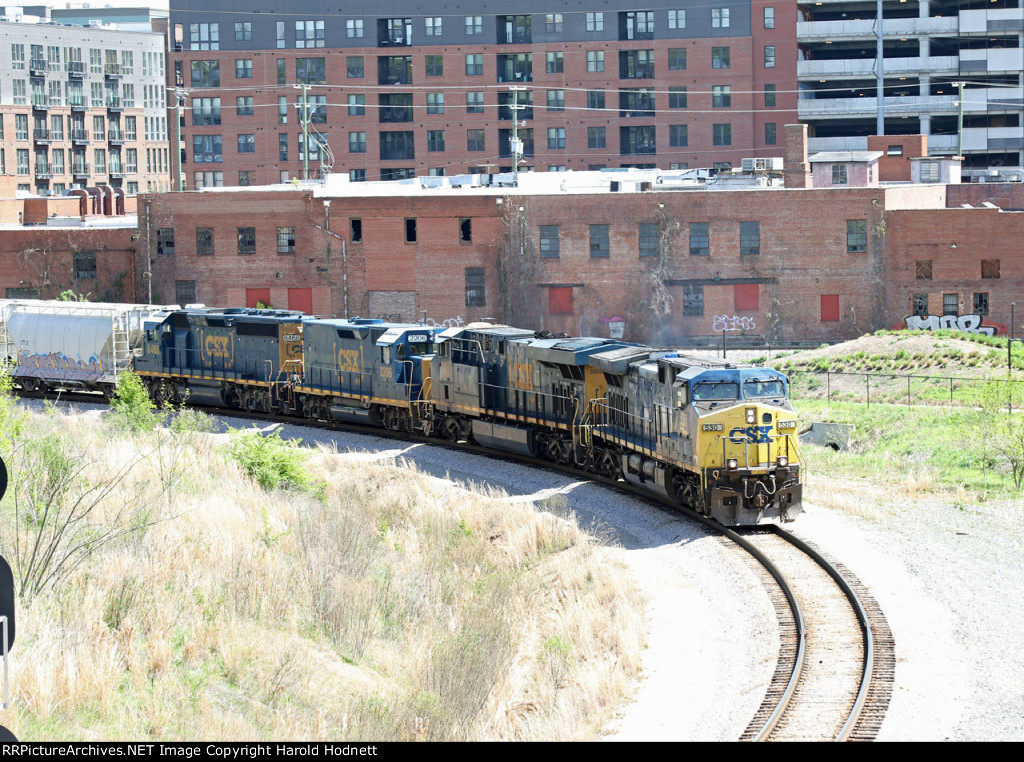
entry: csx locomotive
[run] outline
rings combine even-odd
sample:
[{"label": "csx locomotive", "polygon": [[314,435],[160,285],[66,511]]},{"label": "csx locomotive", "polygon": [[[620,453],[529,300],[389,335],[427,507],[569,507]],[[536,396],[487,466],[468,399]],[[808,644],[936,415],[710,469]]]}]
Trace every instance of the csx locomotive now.
[{"label": "csx locomotive", "polygon": [[[131,366],[158,401],[272,412],[313,419],[346,421],[474,443],[487,448],[536,456],[642,486],[730,525],[752,525],[767,519],[792,520],[801,512],[801,487],[796,418],[785,375],[770,369],[689,356],[612,339],[550,337],[507,326],[479,323],[447,329],[369,319],[319,319],[288,311],[97,305],[111,329],[103,347],[93,324],[88,359],[69,351],[83,318],[56,302],[0,302],[0,339],[16,382],[24,389],[86,388],[110,393],[112,359],[130,349]],[[59,352],[50,344],[61,335]]]}]

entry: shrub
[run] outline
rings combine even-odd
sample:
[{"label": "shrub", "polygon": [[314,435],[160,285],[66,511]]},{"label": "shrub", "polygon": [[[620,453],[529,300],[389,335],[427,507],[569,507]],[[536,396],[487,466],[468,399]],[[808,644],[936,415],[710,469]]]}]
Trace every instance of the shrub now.
[{"label": "shrub", "polygon": [[115,393],[110,403],[116,419],[131,432],[136,433],[154,430],[161,421],[163,416],[154,412],[156,405],[152,400],[142,380],[135,373],[125,372],[119,376]]},{"label": "shrub", "polygon": [[278,488],[303,492],[314,491],[313,480],[306,467],[304,454],[283,439],[278,429],[271,434],[265,435],[255,430],[235,436],[230,446],[230,455],[242,467],[246,474],[264,489],[270,491]]}]

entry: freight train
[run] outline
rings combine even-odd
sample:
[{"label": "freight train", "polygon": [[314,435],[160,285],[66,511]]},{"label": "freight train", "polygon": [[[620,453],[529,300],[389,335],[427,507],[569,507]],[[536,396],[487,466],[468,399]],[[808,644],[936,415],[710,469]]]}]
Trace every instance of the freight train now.
[{"label": "freight train", "polygon": [[784,375],[772,369],[701,358],[612,339],[554,337],[508,326],[480,322],[448,329],[373,319],[319,319],[291,311],[136,305],[112,305],[0,300],[0,353],[17,385],[27,392],[77,388],[112,395],[118,372],[134,370],[158,403],[199,405],[354,423],[473,443],[485,448],[532,456],[639,485],[728,525],[752,525],[768,520],[792,521],[801,511],[802,488],[796,417]]}]

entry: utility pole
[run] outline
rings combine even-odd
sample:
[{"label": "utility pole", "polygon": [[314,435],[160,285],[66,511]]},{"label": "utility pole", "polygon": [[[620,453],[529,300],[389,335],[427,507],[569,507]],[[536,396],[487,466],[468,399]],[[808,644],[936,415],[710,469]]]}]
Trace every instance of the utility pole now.
[{"label": "utility pole", "polygon": [[884,118],[884,72],[883,17],[883,0],[876,0],[876,70],[877,74],[876,81],[876,135],[885,135]]},{"label": "utility pole", "polygon": [[307,93],[309,85],[304,83],[299,85],[293,85],[297,89],[301,89],[302,93],[301,100],[303,136],[303,180],[308,180],[309,131],[308,133],[309,119]]},{"label": "utility pole", "polygon": [[182,113],[184,101],[189,97],[191,91],[183,87],[175,87],[174,91],[176,103],[175,112],[175,128],[176,142],[175,148],[176,154],[175,159],[175,163],[178,168],[178,190],[185,190],[185,172],[181,158],[181,122],[183,117]]},{"label": "utility pole", "polygon": [[513,172],[514,184],[518,189],[518,168],[522,159],[523,151],[523,142],[518,136],[518,128],[519,124],[518,115],[519,111],[523,110],[527,107],[519,105],[518,100],[518,92],[526,89],[515,85],[508,88],[512,91],[513,101],[510,109],[512,113],[513,129],[510,148],[513,161]]},{"label": "utility pole", "polygon": [[963,97],[964,81],[951,83],[958,88],[958,147],[957,156],[963,157],[963,122],[964,102]]}]

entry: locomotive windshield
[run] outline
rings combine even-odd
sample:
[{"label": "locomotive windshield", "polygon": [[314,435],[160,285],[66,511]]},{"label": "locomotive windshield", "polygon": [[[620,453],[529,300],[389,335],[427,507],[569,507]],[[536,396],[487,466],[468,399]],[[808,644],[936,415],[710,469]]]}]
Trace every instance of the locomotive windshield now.
[{"label": "locomotive windshield", "polygon": [[749,380],[744,383],[744,394],[746,399],[765,398],[776,398],[785,396],[785,392],[784,385],[781,379],[773,378],[766,379],[753,379]]},{"label": "locomotive windshield", "polygon": [[717,400],[730,400],[739,398],[739,386],[736,382],[728,381],[720,381],[718,382],[700,382],[694,385],[692,397],[694,401]]}]

